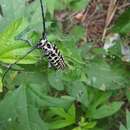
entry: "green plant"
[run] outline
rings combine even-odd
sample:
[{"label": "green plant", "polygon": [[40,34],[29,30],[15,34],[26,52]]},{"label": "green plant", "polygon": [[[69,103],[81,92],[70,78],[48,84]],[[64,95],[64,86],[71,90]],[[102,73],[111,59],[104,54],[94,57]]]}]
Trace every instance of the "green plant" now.
[{"label": "green plant", "polygon": [[76,120],[75,106],[73,104],[67,111],[67,112],[62,108],[51,107],[49,111],[48,110],[48,115],[51,121],[47,121],[50,122],[49,124],[50,128],[51,129],[58,129],[62,128],[75,124]]},{"label": "green plant", "polygon": [[120,130],[129,130],[130,128],[130,112],[128,111],[126,111],[126,128],[122,123],[120,126]]},{"label": "green plant", "polygon": [[130,10],[130,8],[129,8],[125,10],[120,16],[116,22],[115,26],[112,28],[112,31],[116,33],[125,34],[129,33],[130,25],[130,20],[128,19]]},{"label": "green plant", "polygon": [[88,130],[94,128],[96,124],[96,122],[85,122],[85,121],[84,117],[81,117],[81,120],[79,122],[79,126],[71,130]]},{"label": "green plant", "polygon": [[[29,4],[24,1],[19,0],[16,2],[4,0],[0,0],[0,5],[2,6],[4,17],[0,16],[0,93],[0,130],[36,130],[34,129],[43,130],[53,129],[74,130],[104,130],[105,125],[101,123],[101,121],[113,115],[119,111],[124,103],[120,97],[118,100],[112,99],[121,88],[128,88],[130,84],[129,68],[129,64],[122,62],[120,50],[120,44],[116,44],[106,53],[103,48],[95,48],[93,43],[84,43],[84,45],[79,48],[77,44],[84,35],[85,29],[81,26],[77,25],[72,27],[68,34],[64,34],[61,28],[61,23],[55,19],[54,15],[56,10],[61,11],[65,10],[74,11],[85,7],[87,0],[63,0],[59,2],[58,0],[51,1],[49,0],[45,0],[46,4],[46,24],[48,32],[48,39],[56,44],[64,56],[67,67],[64,71],[58,71],[48,68],[47,61],[37,49],[22,60],[16,65],[14,65],[7,75],[4,81],[4,89],[1,80],[4,73],[8,66],[7,64],[13,63],[26,53],[31,47],[23,41],[17,39],[23,38],[31,40],[33,45],[38,42],[42,31],[41,27],[42,23],[41,13],[39,7],[39,1],[36,0]],[[117,24],[112,28],[118,33],[123,33],[116,26],[121,24]],[[121,22],[123,32],[129,32],[124,27],[126,24]],[[13,11],[20,6],[18,4],[22,5],[18,11]],[[124,128],[121,124],[121,130]],[[129,21],[125,22],[129,25]],[[127,93],[128,97],[129,99],[129,93]]]}]

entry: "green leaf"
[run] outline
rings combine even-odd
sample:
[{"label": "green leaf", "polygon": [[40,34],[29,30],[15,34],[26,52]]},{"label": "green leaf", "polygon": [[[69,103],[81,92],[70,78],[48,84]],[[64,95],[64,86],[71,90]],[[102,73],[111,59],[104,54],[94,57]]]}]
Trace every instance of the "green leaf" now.
[{"label": "green leaf", "polygon": [[[30,28],[30,30],[38,30],[42,31],[41,25],[42,26],[41,9],[39,8],[40,6],[40,1],[33,1],[32,3],[28,4],[28,2],[24,0],[20,1],[22,0],[16,0],[18,1],[13,0],[7,1],[9,0],[0,0],[1,5],[4,16],[5,17],[1,17],[0,22],[0,27],[1,25],[0,31],[3,31],[9,24],[15,20],[20,18],[23,17],[27,18],[29,22],[28,25]],[[19,6],[19,10],[18,8]]]},{"label": "green leaf", "polygon": [[[43,30],[42,25],[43,22],[41,14],[40,1],[38,0],[39,1],[34,1],[31,3],[25,5],[27,5],[24,10],[24,17],[28,19],[29,23],[28,25],[30,30],[28,31],[35,31],[33,30],[40,32],[41,34]],[[44,5],[44,9],[45,15],[46,13],[46,8]],[[43,1],[43,5],[44,4],[44,0],[41,1]],[[46,24],[47,26],[47,21]]]},{"label": "green leaf", "polygon": [[121,107],[123,103],[121,102],[111,102],[113,103],[105,104],[94,110],[93,108],[92,112],[90,109],[90,112],[88,114],[89,117],[94,119],[98,119],[110,116],[117,112]]},{"label": "green leaf", "polygon": [[125,13],[124,11],[118,19],[115,25],[112,29],[113,32],[125,34],[129,32],[130,32],[130,21],[129,17],[130,9],[129,7],[126,11],[125,9]]},{"label": "green leaf", "polygon": [[85,64],[85,63],[82,58],[81,55],[81,49],[77,48],[75,44],[74,46],[75,42],[71,39],[70,41],[64,43],[64,48],[62,48],[63,54],[65,58],[68,62],[67,65],[68,63],[72,63],[72,64],[74,67],[75,69],[76,67],[80,68],[80,66]]},{"label": "green leaf", "polygon": [[58,129],[66,127],[73,124],[75,122],[71,122],[66,120],[58,120],[56,121],[55,121],[51,123],[50,124],[50,129],[55,130],[53,129]]},{"label": "green leaf", "polygon": [[59,1],[55,0],[51,1],[53,0],[45,0],[45,1],[44,5],[46,2],[46,5],[47,9],[51,16],[52,18],[54,15],[54,11],[57,10],[61,10],[65,9],[66,5],[65,5],[64,1]]},{"label": "green leaf", "polygon": [[[29,90],[31,93],[31,99],[35,99],[33,100],[38,102],[36,103],[39,104],[41,106],[57,107],[61,107],[65,109],[66,109],[71,106],[71,105],[74,101],[75,99],[69,96],[53,97],[52,97],[48,95],[47,95],[49,90],[50,90],[48,81],[47,80],[47,76],[45,72],[44,71],[44,75],[43,73],[33,72],[22,72],[16,77],[15,82],[13,80],[13,86],[19,86],[19,84],[25,86],[29,86]],[[11,84],[10,86],[11,82],[9,85],[10,88]],[[7,82],[9,82],[8,79]]]},{"label": "green leaf", "polygon": [[62,96],[58,98],[59,97],[52,97],[48,95],[46,95],[43,93],[43,89],[41,92],[41,89],[36,88],[39,87],[45,87],[43,86],[36,86],[38,87],[34,86],[32,86],[31,85],[30,90],[33,94],[32,97],[34,100],[35,102],[37,98],[37,103],[41,105],[41,106],[56,107],[60,107],[66,109],[68,109],[74,101],[74,98],[67,96]]},{"label": "green leaf", "polygon": [[69,87],[68,88],[68,92],[70,95],[71,96],[75,98],[78,102],[80,102],[87,107],[88,105],[88,95],[86,86],[81,82],[79,81],[73,81],[75,82],[71,82],[73,83],[68,85]]},{"label": "green leaf", "polygon": [[70,7],[74,10],[79,11],[86,7],[87,3],[88,5],[89,0],[76,0],[78,1],[74,0],[70,2]]},{"label": "green leaf", "polygon": [[34,105],[35,103],[32,104],[28,101],[30,100],[28,94],[29,94],[27,88],[23,87],[21,87],[19,88],[13,92],[8,93],[8,94],[0,104],[0,120],[1,126],[0,124],[0,129],[5,130],[24,130],[29,130],[36,129],[43,130],[47,130],[46,124],[44,122],[40,117],[39,114],[37,107]]},{"label": "green leaf", "polygon": [[90,122],[85,121],[85,118],[83,117],[81,117],[81,120],[77,123],[80,125],[72,130],[78,130],[80,128],[82,130],[86,130],[94,128],[96,124],[97,123],[93,121],[92,123],[92,121]]},{"label": "green leaf", "polygon": [[53,114],[58,116],[62,118],[65,118],[69,116],[65,111],[63,108],[59,108],[55,107],[54,108],[50,108],[50,110]]},{"label": "green leaf", "polygon": [[75,123],[75,107],[73,104],[66,113],[65,110],[62,108],[51,108],[50,111],[56,116],[58,116],[58,119],[50,123],[50,128],[53,129],[58,129],[63,128],[67,126],[71,125]]},{"label": "green leaf", "polygon": [[129,103],[130,101],[130,88],[128,88],[130,87],[126,88],[126,95],[128,99]]},{"label": "green leaf", "polygon": [[85,29],[81,26],[76,26],[71,30],[70,35],[74,42],[75,40],[76,42],[82,38],[85,32]]},{"label": "green leaf", "polygon": [[78,127],[75,128],[71,130],[82,130],[82,128]]},{"label": "green leaf", "polygon": [[[27,44],[28,43],[22,42],[24,41],[15,40],[15,38],[22,30],[26,28],[27,22],[24,18],[23,19],[19,19],[12,23],[5,31],[0,34],[0,47],[1,45],[0,52],[0,61],[7,63],[13,63],[24,55],[31,49]],[[30,53],[29,55],[19,62],[19,63],[26,64],[32,64],[36,63],[38,59],[37,58],[38,54],[33,52],[34,53]]]},{"label": "green leaf", "polygon": [[80,77],[80,70],[76,69],[72,70],[70,70],[65,72],[64,77],[64,81],[68,81],[66,82],[70,81],[74,81],[79,79]]},{"label": "green leaf", "polygon": [[83,128],[86,129],[91,129],[95,127],[96,126],[96,122],[87,122],[85,123]]},{"label": "green leaf", "polygon": [[[57,98],[44,95],[44,94],[41,90],[41,89],[33,85],[33,86],[24,87],[20,87],[14,91],[9,93],[8,94],[5,98],[5,99],[0,102],[0,124],[0,129],[5,130],[12,130],[12,128],[14,128],[13,130],[29,130],[36,129],[43,130],[47,130],[47,127],[43,120],[41,120],[39,113],[39,109],[38,108],[47,106],[52,107],[58,107],[62,108],[62,107],[66,109],[71,106],[71,105],[73,101],[71,98],[67,97],[65,97]],[[70,115],[74,113],[69,110],[67,118],[68,116],[69,118],[69,113],[70,111],[72,113]],[[70,119],[73,119],[71,118],[67,119],[69,120],[68,123],[70,123]],[[72,109],[72,108],[73,107],[69,108]]]},{"label": "green leaf", "polygon": [[0,67],[0,93],[3,92],[3,88],[2,79],[2,69]]},{"label": "green leaf", "polygon": [[120,128],[119,130],[127,130],[121,123]]},{"label": "green leaf", "polygon": [[100,107],[101,105],[106,104],[109,100],[109,99],[112,95],[112,93],[110,92],[105,92],[93,89],[91,89],[89,90],[88,91],[89,104],[88,108],[90,111],[93,110],[91,111],[95,110],[95,109]]},{"label": "green leaf", "polygon": [[0,76],[0,93],[3,92],[3,88],[2,79]]},{"label": "green leaf", "polygon": [[58,72],[53,72],[48,74],[48,80],[51,86],[57,90],[64,90],[64,86],[63,82],[62,78],[63,80],[62,76],[63,78],[63,75],[61,71],[56,71]]},{"label": "green leaf", "polygon": [[25,1],[24,0],[20,1],[22,0],[17,0],[17,2],[14,0],[9,0],[11,1],[5,0],[0,0],[0,5],[1,5],[4,17],[1,18],[0,23],[0,28],[1,26],[0,31],[2,31],[6,26],[7,28],[7,24],[8,25],[13,21],[21,17],[22,15],[23,17],[25,5]]},{"label": "green leaf", "polygon": [[92,86],[101,90],[116,89],[117,89],[129,86],[130,84],[130,77],[127,72],[127,70],[124,65],[119,62],[117,64],[117,61],[116,61],[111,64],[110,64],[105,61],[99,59],[98,61],[98,59],[94,59],[94,60],[87,64],[86,70],[87,72],[88,78],[87,83]]},{"label": "green leaf", "polygon": [[126,114],[127,127],[128,130],[130,129],[130,113],[127,109]]},{"label": "green leaf", "polygon": [[126,127],[127,125],[126,129],[125,127],[122,123],[120,126],[120,130],[130,130],[130,113],[127,109],[126,114]]},{"label": "green leaf", "polygon": [[48,11],[51,15],[53,17],[54,12],[57,1],[58,0],[52,0],[54,1],[50,0],[46,0],[46,4]]}]

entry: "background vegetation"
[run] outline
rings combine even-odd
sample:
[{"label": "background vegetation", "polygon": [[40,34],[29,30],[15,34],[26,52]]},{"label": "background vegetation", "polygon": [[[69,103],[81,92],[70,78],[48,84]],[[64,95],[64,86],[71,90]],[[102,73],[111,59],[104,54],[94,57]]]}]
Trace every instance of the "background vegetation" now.
[{"label": "background vegetation", "polygon": [[[126,8],[119,13],[118,16],[111,26],[109,30],[112,34],[105,36],[104,45],[102,44],[99,48],[99,44],[95,42],[86,41],[86,36],[85,35],[86,29],[81,22],[74,22],[72,18],[75,14],[79,14],[75,16],[80,20],[80,11],[84,10],[89,2],[86,0],[43,0],[45,5],[47,34],[49,40],[56,44],[64,56],[67,67],[64,71],[56,71],[51,68],[48,68],[48,64],[46,58],[39,50],[36,50],[30,54],[16,65],[14,65],[5,78],[4,83],[4,87],[1,80],[4,73],[10,63],[13,63],[26,53],[31,47],[24,41],[19,39],[29,40],[34,45],[38,42],[41,37],[42,31],[42,20],[40,6],[40,2],[37,0],[31,1],[17,0],[0,0],[0,81],[0,130],[81,130],[130,130],[130,114],[129,110],[130,100],[130,66],[129,62],[130,56],[129,40],[130,20],[130,9]],[[64,15],[65,17],[64,21],[61,20]]]}]

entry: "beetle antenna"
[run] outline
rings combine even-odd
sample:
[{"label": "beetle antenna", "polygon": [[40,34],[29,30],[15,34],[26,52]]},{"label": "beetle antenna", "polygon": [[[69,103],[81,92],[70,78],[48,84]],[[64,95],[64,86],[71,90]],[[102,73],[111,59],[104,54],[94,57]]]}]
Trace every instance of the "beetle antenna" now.
[{"label": "beetle antenna", "polygon": [[46,40],[46,33],[45,20],[44,10],[43,6],[44,8],[42,0],[40,0],[41,9],[42,17],[43,30],[42,36],[44,40],[45,38]]}]

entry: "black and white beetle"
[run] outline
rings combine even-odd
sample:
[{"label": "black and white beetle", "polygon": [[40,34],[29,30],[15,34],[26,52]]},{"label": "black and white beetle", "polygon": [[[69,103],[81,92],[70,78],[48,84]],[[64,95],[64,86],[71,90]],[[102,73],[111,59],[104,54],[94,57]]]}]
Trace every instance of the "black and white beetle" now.
[{"label": "black and white beetle", "polygon": [[53,44],[49,42],[46,36],[45,20],[43,5],[42,0],[40,0],[41,9],[43,22],[43,32],[41,40],[34,46],[22,57],[12,64],[10,64],[8,68],[5,72],[2,78],[2,82],[4,83],[4,79],[6,75],[13,65],[17,64],[19,61],[23,59],[34,50],[36,49],[40,49],[43,50],[44,55],[47,57],[49,64],[53,67],[58,70],[59,69],[63,69],[65,68],[65,64],[64,59],[60,52],[56,46],[56,45]]},{"label": "black and white beetle", "polygon": [[42,49],[44,53],[45,56],[47,56],[49,64],[53,67],[57,69],[64,69],[65,65],[63,57],[60,52],[57,48],[56,45],[53,44],[47,41],[47,39],[44,39],[40,40],[40,41],[37,46],[38,49]]}]

